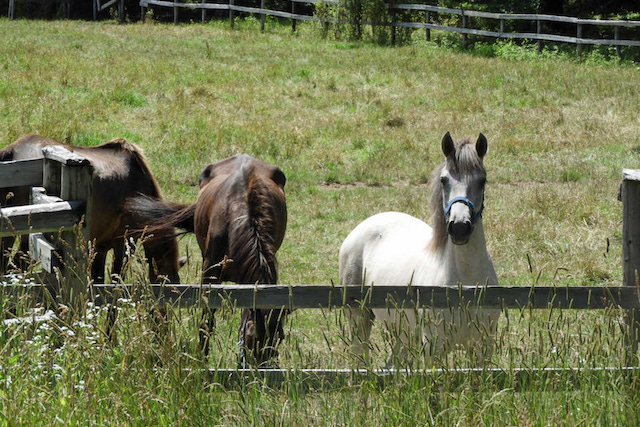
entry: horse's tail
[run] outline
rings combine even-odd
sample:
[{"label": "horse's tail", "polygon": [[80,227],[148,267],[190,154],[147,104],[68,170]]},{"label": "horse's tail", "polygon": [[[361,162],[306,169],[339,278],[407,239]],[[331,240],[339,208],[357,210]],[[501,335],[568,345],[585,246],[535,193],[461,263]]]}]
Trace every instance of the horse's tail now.
[{"label": "horse's tail", "polygon": [[[246,203],[236,205],[237,212],[233,212],[230,227],[229,250],[238,283],[275,285],[278,281],[276,258],[276,252],[280,243],[277,236],[278,228],[285,225],[275,223],[279,221],[286,221],[286,207],[281,203],[285,201],[258,176],[248,173]],[[239,331],[242,345],[240,363],[245,364],[246,350],[251,352],[253,360],[259,365],[266,362],[277,355],[276,345],[285,338],[283,322],[289,310],[258,310],[243,309]]]},{"label": "horse's tail", "polygon": [[194,232],[194,224],[195,204],[181,204],[162,200],[141,194],[141,195],[127,199],[123,208],[127,213],[141,219],[141,223],[147,224],[145,231],[150,234],[161,233],[172,227],[180,228],[188,232]]},{"label": "horse's tail", "polygon": [[236,204],[233,209],[237,212],[232,212],[230,228],[229,249],[229,254],[234,263],[238,283],[258,284],[277,284],[277,276],[276,253],[277,249],[275,241],[277,208],[273,205],[269,187],[256,175],[249,173],[246,194],[246,203]]}]

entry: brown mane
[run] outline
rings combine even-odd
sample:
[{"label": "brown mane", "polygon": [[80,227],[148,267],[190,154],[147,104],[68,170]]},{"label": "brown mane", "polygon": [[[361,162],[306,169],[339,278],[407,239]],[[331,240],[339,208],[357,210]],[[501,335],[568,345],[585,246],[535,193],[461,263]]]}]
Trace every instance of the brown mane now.
[{"label": "brown mane", "polygon": [[460,175],[466,175],[478,170],[486,172],[481,158],[479,157],[474,143],[468,139],[455,142],[455,157],[449,158],[435,169],[431,177],[431,196],[429,206],[432,213],[431,220],[431,224],[434,234],[427,248],[430,251],[436,253],[444,249],[447,242],[448,236],[444,215],[443,202],[443,191],[440,179],[441,173],[445,167],[453,173]]}]

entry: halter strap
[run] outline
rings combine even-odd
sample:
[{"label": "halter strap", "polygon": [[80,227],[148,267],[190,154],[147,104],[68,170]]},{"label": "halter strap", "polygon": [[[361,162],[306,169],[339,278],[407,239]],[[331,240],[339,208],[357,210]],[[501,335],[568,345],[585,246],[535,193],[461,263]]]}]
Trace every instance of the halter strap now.
[{"label": "halter strap", "polygon": [[443,202],[444,217],[445,223],[452,207],[456,203],[462,203],[468,206],[471,211],[473,223],[476,223],[482,216],[484,208],[484,192],[481,206],[479,211],[476,212],[475,207],[472,201],[465,197],[457,197],[451,200],[448,205],[445,205],[444,199]]}]

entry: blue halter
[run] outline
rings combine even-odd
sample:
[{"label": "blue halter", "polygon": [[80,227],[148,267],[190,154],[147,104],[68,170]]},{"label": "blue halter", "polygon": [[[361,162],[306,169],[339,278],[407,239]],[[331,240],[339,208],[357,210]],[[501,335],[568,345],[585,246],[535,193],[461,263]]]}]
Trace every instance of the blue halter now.
[{"label": "blue halter", "polygon": [[472,222],[476,223],[482,216],[484,208],[484,192],[483,194],[482,203],[479,211],[476,212],[475,207],[472,201],[465,197],[457,197],[451,200],[448,205],[445,205],[445,201],[443,199],[444,220],[445,218],[445,223],[452,207],[456,203],[462,203],[468,206],[472,214]]}]

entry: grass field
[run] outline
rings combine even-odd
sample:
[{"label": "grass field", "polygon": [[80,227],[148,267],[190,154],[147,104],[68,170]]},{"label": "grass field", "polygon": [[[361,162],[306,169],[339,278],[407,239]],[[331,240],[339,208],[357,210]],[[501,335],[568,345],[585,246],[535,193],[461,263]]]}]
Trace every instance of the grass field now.
[{"label": "grass field", "polygon": [[[337,281],[337,253],[342,240],[362,220],[380,211],[397,210],[427,220],[428,179],[433,168],[442,161],[439,139],[448,130],[457,138],[485,133],[489,142],[485,227],[489,247],[502,285],[613,285],[621,282],[621,205],[616,199],[622,168],[639,168],[640,140],[640,70],[632,64],[580,63],[551,55],[535,58],[527,53],[489,57],[442,48],[422,40],[397,48],[320,38],[312,27],[301,26],[297,35],[271,22],[263,35],[254,21],[241,22],[232,32],[226,23],[184,26],[72,22],[0,21],[0,148],[29,132],[77,145],[93,145],[121,136],[142,147],[167,199],[183,202],[195,200],[199,171],[209,163],[243,151],[280,166],[287,176],[289,224],[279,259],[281,283],[324,284]],[[81,322],[18,327],[2,326],[0,342],[0,415],[5,425],[365,425],[637,425],[640,417],[637,377],[614,372],[606,375],[585,372],[579,383],[534,377],[525,387],[507,384],[500,387],[475,376],[459,382],[421,378],[398,379],[381,389],[372,381],[340,387],[310,387],[295,380],[276,390],[257,382],[227,391],[207,383],[203,374],[181,370],[203,367],[195,352],[195,310],[173,311],[172,332],[160,343],[151,331],[145,308],[124,307],[119,328],[119,345],[107,345],[101,332],[103,312],[92,309]],[[533,312],[512,310],[501,320],[492,365],[507,370],[514,367],[620,366],[624,363],[620,312]],[[279,364],[284,367],[356,367],[345,343],[344,316],[337,311],[306,310],[292,314]],[[234,367],[238,313],[226,310],[218,314],[219,325],[209,366]],[[183,238],[180,248],[192,258],[181,274],[185,283],[199,282],[200,254],[193,238]],[[388,349],[383,332],[375,329],[375,367],[380,367]],[[468,366],[466,355],[455,353],[442,366]]]}]

